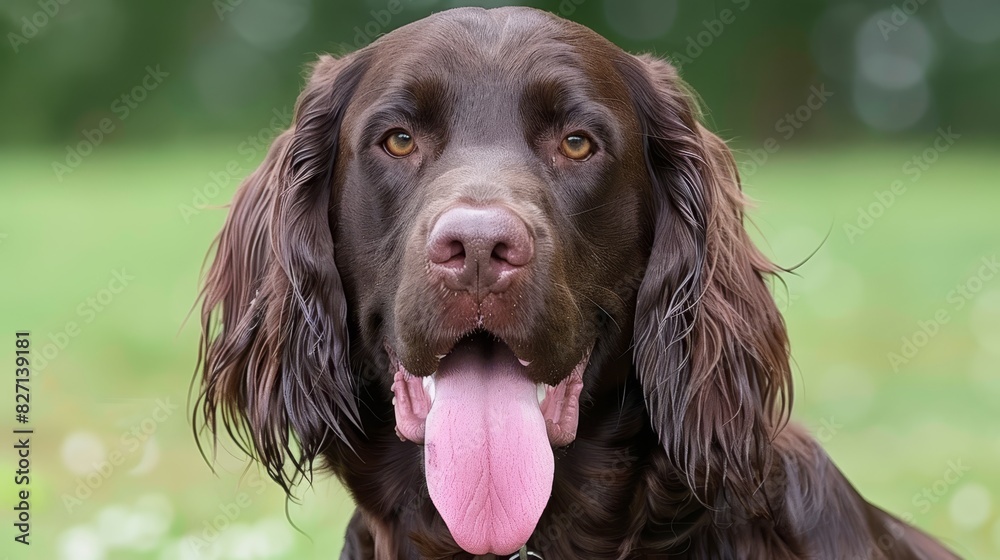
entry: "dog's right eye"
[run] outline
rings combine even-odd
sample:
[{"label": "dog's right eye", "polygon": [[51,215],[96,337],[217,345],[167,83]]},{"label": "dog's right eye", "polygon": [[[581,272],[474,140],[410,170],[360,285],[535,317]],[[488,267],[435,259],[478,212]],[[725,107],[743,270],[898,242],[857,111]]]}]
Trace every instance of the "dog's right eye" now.
[{"label": "dog's right eye", "polygon": [[575,161],[584,161],[588,159],[594,151],[593,144],[589,137],[581,133],[574,133],[564,138],[560,145],[560,152],[566,157]]},{"label": "dog's right eye", "polygon": [[401,158],[409,156],[415,150],[416,146],[415,141],[410,133],[402,130],[397,130],[390,133],[383,142],[383,146],[386,152],[392,157]]}]

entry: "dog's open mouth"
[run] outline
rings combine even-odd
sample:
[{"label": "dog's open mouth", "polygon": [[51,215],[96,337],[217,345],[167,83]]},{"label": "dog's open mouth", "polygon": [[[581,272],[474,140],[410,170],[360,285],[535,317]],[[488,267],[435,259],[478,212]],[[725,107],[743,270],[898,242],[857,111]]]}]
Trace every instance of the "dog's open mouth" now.
[{"label": "dog's open mouth", "polygon": [[397,433],[401,438],[425,445],[425,473],[431,498],[460,547],[473,554],[512,554],[529,539],[550,497],[554,472],[553,447],[565,446],[575,439],[583,374],[589,359],[590,351],[556,387],[533,382],[526,374],[527,366],[506,344],[485,332],[463,337],[441,360],[436,374],[421,378],[410,375],[395,358],[393,391]]}]

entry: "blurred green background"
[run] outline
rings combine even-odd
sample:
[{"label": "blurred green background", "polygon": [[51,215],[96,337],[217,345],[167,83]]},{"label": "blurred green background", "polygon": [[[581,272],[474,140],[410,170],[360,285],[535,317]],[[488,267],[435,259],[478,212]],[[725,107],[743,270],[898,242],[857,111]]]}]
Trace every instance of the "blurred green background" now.
[{"label": "blurred green background", "polygon": [[[197,324],[185,321],[196,295],[201,262],[238,182],[258,164],[272,136],[287,125],[305,64],[321,52],[343,53],[433,11],[470,3],[435,0],[372,0],[354,3],[313,0],[128,1],[122,0],[5,0],[0,7],[0,194],[0,340],[12,357],[15,330],[31,330],[36,366],[33,382],[32,536],[29,549],[13,543],[13,439],[0,444],[1,557],[43,559],[321,559],[337,557],[352,502],[334,481],[320,480],[287,509],[304,536],[287,524],[282,494],[228,445],[219,451],[216,476],[199,456],[190,431],[187,395],[196,353]],[[759,204],[753,215],[760,243],[781,265],[792,266],[820,248],[775,294],[789,324],[796,369],[795,418],[813,430],[848,477],[870,500],[924,528],[968,558],[1000,558],[1000,191],[997,156],[1000,145],[1000,3],[990,0],[766,3],[760,0],[556,0],[526,3],[589,25],[627,49],[672,57],[705,102],[711,127],[730,140],[744,171],[746,190]],[[12,381],[2,395],[4,426],[13,425]]]}]

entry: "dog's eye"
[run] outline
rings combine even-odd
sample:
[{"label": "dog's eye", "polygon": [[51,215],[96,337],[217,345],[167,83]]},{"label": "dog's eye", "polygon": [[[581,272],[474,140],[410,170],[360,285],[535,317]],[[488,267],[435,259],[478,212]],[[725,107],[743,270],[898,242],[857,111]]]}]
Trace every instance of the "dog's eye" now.
[{"label": "dog's eye", "polygon": [[560,145],[560,151],[566,157],[573,160],[580,161],[586,160],[593,152],[593,142],[586,136],[579,133],[574,133],[564,138]]},{"label": "dog's eye", "polygon": [[386,152],[390,155],[397,158],[402,158],[408,156],[415,150],[416,146],[414,139],[408,132],[401,130],[393,131],[384,141],[383,146]]}]

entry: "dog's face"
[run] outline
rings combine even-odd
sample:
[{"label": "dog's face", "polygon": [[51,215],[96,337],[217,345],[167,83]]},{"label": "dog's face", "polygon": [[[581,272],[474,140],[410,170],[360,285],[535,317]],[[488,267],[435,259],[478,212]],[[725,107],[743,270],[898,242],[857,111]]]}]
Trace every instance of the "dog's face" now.
[{"label": "dog's face", "polygon": [[[491,335],[529,364],[525,373],[535,382],[556,385],[583,359],[600,335],[598,319],[623,325],[631,317],[626,302],[649,252],[642,245],[642,199],[650,190],[642,156],[642,139],[632,107],[615,100],[628,99],[622,79],[611,80],[610,43],[584,50],[582,42],[595,39],[537,12],[501,11],[489,17],[437,17],[394,32],[379,42],[372,62],[346,112],[336,166],[342,182],[334,203],[334,239],[349,300],[358,302],[356,311],[365,341],[388,345],[411,375],[429,376],[462,337],[478,332]],[[433,42],[422,39],[437,34],[448,40]],[[620,249],[607,252],[609,242]]]},{"label": "dog's face", "polygon": [[[298,103],[295,125],[277,140],[267,159],[237,196],[206,285],[204,416],[214,429],[217,409],[228,428],[248,426],[248,444],[276,480],[287,484],[286,458],[302,473],[318,455],[336,465],[340,453],[366,446],[389,428],[408,446],[419,445],[429,495],[458,545],[472,553],[510,554],[528,540],[551,496],[555,458],[553,449],[573,443],[587,398],[600,398],[598,385],[621,386],[610,364],[623,356],[643,385],[651,424],[694,491],[709,500],[726,483],[735,498],[750,501],[764,465],[773,407],[788,374],[784,330],[762,279],[772,266],[753,249],[742,228],[742,202],[731,158],[721,141],[703,129],[672,68],[658,60],[630,56],[586,28],[532,9],[447,11],[403,28],[342,59],[322,57]],[[217,309],[221,308],[221,332],[212,333]],[[379,416],[391,399],[392,418]]]},{"label": "dog's face", "polygon": [[[632,108],[615,100],[628,99],[626,87],[610,65],[613,46],[596,42],[589,31],[565,26],[540,13],[513,11],[485,17],[438,17],[384,37],[345,114],[335,174],[342,178],[332,209],[338,265],[361,339],[391,357],[382,373],[393,386],[399,436],[425,445],[426,471],[430,494],[461,546],[473,552],[510,552],[526,541],[548,500],[553,474],[552,447],[571,443],[577,430],[577,410],[585,369],[596,343],[625,351],[635,295],[648,251],[644,251],[642,201],[651,191],[642,156],[642,137]],[[510,528],[506,534],[488,535],[466,509],[475,501]],[[420,40],[434,34],[448,38],[444,43]]]}]

